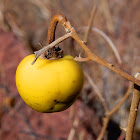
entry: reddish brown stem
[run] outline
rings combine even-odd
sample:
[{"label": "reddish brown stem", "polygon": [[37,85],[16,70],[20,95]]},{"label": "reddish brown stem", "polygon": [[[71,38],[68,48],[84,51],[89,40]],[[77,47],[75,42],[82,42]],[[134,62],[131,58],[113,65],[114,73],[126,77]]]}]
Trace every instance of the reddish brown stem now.
[{"label": "reddish brown stem", "polygon": [[55,39],[55,32],[57,24],[60,23],[64,26],[65,29],[68,29],[67,32],[69,32],[69,29],[68,28],[66,22],[67,24],[67,20],[65,16],[61,14],[56,14],[58,15],[55,15],[51,21],[48,31],[47,41],[47,45],[48,44],[52,43]]}]

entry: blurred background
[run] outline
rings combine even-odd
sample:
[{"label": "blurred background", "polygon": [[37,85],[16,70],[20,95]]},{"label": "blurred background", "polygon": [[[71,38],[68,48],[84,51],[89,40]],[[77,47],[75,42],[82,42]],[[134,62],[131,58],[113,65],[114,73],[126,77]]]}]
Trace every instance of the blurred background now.
[{"label": "blurred background", "polygon": [[[140,70],[140,1],[138,0],[75,0],[29,0],[0,0],[0,140],[68,140],[95,140],[99,136],[103,123],[103,119],[105,111],[100,101],[96,95],[95,90],[85,75],[85,83],[80,96],[73,106],[65,111],[57,113],[47,114],[39,113],[33,110],[24,103],[20,97],[16,88],[15,81],[15,75],[16,69],[20,61],[26,56],[41,48],[37,43],[46,44],[47,33],[48,27],[53,16],[60,13],[65,15],[82,39],[83,39],[87,28],[93,5],[98,4],[94,21],[93,26],[104,32],[112,41],[115,45],[121,58],[122,62],[121,64],[118,62],[110,46],[104,38],[92,28],[92,30],[89,35],[88,42],[88,46],[94,53],[110,63],[114,64],[126,72],[133,75]],[[120,76],[112,72],[106,68],[94,62],[90,62],[82,63],[84,70],[91,78],[106,101],[109,109],[112,109],[121,99],[126,92],[129,86],[129,82]],[[125,136],[125,132],[120,128],[126,128],[132,96],[132,89],[130,95],[122,106],[112,116],[104,136],[104,140],[124,140]],[[75,41],[69,39],[59,44],[64,52],[76,56],[78,56],[80,52],[82,57],[86,56],[84,52]],[[138,114],[134,135],[134,139],[137,140],[140,138],[140,113]],[[56,39],[66,33],[65,32],[62,26],[58,24],[56,32]]]}]

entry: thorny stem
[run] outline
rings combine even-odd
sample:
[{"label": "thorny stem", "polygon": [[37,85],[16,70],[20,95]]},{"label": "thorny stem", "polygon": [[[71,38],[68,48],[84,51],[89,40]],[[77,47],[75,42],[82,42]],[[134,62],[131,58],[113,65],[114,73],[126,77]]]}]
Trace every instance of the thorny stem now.
[{"label": "thorny stem", "polygon": [[67,23],[67,20],[65,16],[61,14],[57,14],[59,15],[55,15],[51,21],[50,25],[48,30],[47,41],[48,44],[52,43],[55,39],[55,33],[56,27],[59,21],[60,24],[61,23],[66,30],[66,32],[70,32],[69,25],[65,24]]},{"label": "thorny stem", "polygon": [[[33,62],[34,63],[39,56],[46,51],[54,46],[58,44],[64,40],[70,37],[72,37],[84,50],[87,53],[88,57],[86,58],[75,58],[75,60],[80,61],[85,61],[92,60],[106,67],[116,73],[134,83],[136,84],[134,85],[140,86],[140,80],[139,80],[132,76],[124,72],[118,68],[114,66],[114,65],[107,62],[102,59],[94,54],[94,53],[90,51],[85,44],[85,42],[81,40],[79,36],[78,35],[75,30],[63,15],[57,15],[52,19],[51,24],[49,28],[47,42],[49,45],[46,46],[40,50],[35,52],[35,58]],[[125,95],[122,99],[119,104],[117,104],[115,108],[114,108],[110,111],[109,112],[107,106],[105,107],[106,113],[106,117],[104,119],[104,124],[99,135],[98,140],[102,139],[109,122],[111,115],[118,110],[118,109],[124,102],[128,96],[128,94],[125,94]],[[54,42],[55,36],[55,30],[58,22],[60,22],[68,33],[65,35],[59,38],[55,41]]]},{"label": "thorny stem", "polygon": [[106,67],[116,73],[120,75],[130,81],[131,81],[136,84],[140,86],[140,80],[139,80],[128,74],[116,67],[112,64],[109,63],[97,56],[92,52],[91,53],[90,49],[88,49],[84,42],[83,42],[77,34],[75,30],[73,29],[75,28],[72,28],[71,35],[71,37],[77,41],[80,46],[84,49],[90,59]]},{"label": "thorny stem", "polygon": [[[102,140],[105,132],[106,132],[107,127],[110,120],[112,114],[116,112],[125,101],[128,97],[132,88],[132,83],[129,84],[129,87],[123,98],[121,100],[110,112],[107,105],[107,104],[104,98],[98,88],[94,82],[86,72],[85,75],[87,78],[89,82],[95,91],[95,92],[102,104],[105,110],[105,117],[103,122],[103,126],[102,127],[99,135],[97,139],[98,140]],[[122,63],[122,61],[118,52],[115,46],[108,36],[105,33],[98,29],[94,27],[92,27],[93,22],[95,14],[95,6],[93,6],[93,7],[90,18],[89,23],[86,29],[88,30],[85,32],[84,41],[84,42],[87,46],[87,42],[89,34],[89,33],[91,30],[91,28],[94,32],[95,31],[105,38],[107,42],[108,42],[112,49],[117,59],[120,64]],[[85,58],[77,57],[73,60],[79,61],[82,60],[80,61],[85,61],[89,60],[89,57]]]},{"label": "thorny stem", "polygon": [[44,47],[38,51],[35,52],[35,58],[32,63],[33,64],[34,64],[38,57],[45,52],[54,46],[58,44],[68,38],[71,37],[71,33],[68,33],[63,36],[59,38],[50,44]]},{"label": "thorny stem", "polygon": [[[137,114],[139,104],[140,100],[140,86],[139,86],[135,84],[134,85],[134,89],[133,96],[131,104],[130,112],[128,122],[126,133],[126,140],[132,140],[133,138],[134,127],[135,125]],[[140,79],[140,73],[137,73],[136,76],[136,78]]]},{"label": "thorny stem", "polygon": [[[62,37],[61,38],[62,39],[57,40],[56,40],[58,45],[59,41],[62,41],[63,37],[66,38],[70,37],[70,36],[78,42],[80,46],[84,49],[88,56],[87,58],[81,58],[82,61],[86,60],[86,61],[91,59],[91,60],[95,61],[100,64],[108,68],[114,72],[115,72],[125,78],[131,81],[140,86],[140,81],[124,72],[121,70],[117,68],[113,65],[105,61],[99,57],[97,56],[89,50],[85,44],[85,42],[81,40],[74,29],[74,27],[73,29],[68,21],[67,23],[67,19],[62,15],[57,15],[52,19],[51,24],[49,28],[47,42],[50,46],[45,47],[43,53],[45,50],[45,48],[51,48],[52,45],[53,47],[56,42],[54,41],[55,37],[55,30],[58,22],[59,22],[63,25],[66,30],[66,32],[70,32],[70,34],[67,34]],[[104,118],[104,124],[101,130],[100,134],[98,138],[98,140],[101,140],[104,134],[109,122],[111,116],[122,104],[125,100],[127,98],[128,94],[126,94],[122,100],[113,110],[109,112],[107,107],[106,102],[104,102],[103,98],[100,98],[101,97],[99,93],[98,97],[99,95],[99,97],[102,102],[105,108],[106,113],[110,113]],[[136,117],[136,112],[138,111],[133,109],[139,106],[138,105],[140,98],[140,94],[138,99],[138,94],[137,92],[134,92],[134,97],[136,97],[137,97],[137,101],[134,105],[132,104],[133,111],[130,113],[130,117],[132,121],[128,121],[131,123],[131,127],[130,127],[128,122],[128,127],[127,134],[126,139],[129,138],[128,140],[132,138],[132,136],[129,136],[133,134],[133,130]],[[91,26],[93,21],[95,10],[93,7],[91,22],[90,20],[89,25],[89,27],[85,36],[87,42],[88,35],[91,29]],[[129,133],[129,128],[132,133]],[[132,113],[133,116],[131,116]],[[37,52],[36,53],[37,55]],[[135,98],[134,99],[136,100]]]},{"label": "thorny stem", "polygon": [[[62,27],[64,27],[66,32],[69,33],[70,33],[70,29],[73,28],[71,26],[64,15],[60,14],[58,14],[54,16],[51,21],[48,31],[47,40],[47,44],[46,45],[50,44],[51,43],[55,40],[55,34],[56,28],[58,23],[62,23],[60,24],[64,26]],[[45,59],[47,58],[45,57],[49,54],[46,52],[51,48],[47,49],[48,50],[42,53],[41,57]],[[52,47],[54,47],[53,45]]]},{"label": "thorny stem", "polygon": [[[116,73],[120,75],[130,81],[131,81],[136,84],[140,86],[140,80],[139,80],[128,74],[116,67],[112,64],[109,63],[97,56],[92,52],[88,48],[85,44],[84,41],[82,41],[76,32],[74,28],[73,29],[71,25],[68,21],[66,22],[62,22],[62,24],[67,31],[69,31],[72,38],[77,41],[77,42],[85,51],[90,59],[106,67]],[[34,63],[39,56],[48,49],[45,49],[49,47],[48,46],[50,47],[48,48],[50,48],[56,45],[55,43],[57,42],[57,44],[60,42],[64,41],[62,40],[60,41],[56,40],[56,42],[51,43],[50,46],[49,45],[45,47],[44,48],[40,50],[35,52],[36,56],[33,62]],[[67,38],[70,37],[69,35]],[[61,17],[64,18],[64,16]]]}]

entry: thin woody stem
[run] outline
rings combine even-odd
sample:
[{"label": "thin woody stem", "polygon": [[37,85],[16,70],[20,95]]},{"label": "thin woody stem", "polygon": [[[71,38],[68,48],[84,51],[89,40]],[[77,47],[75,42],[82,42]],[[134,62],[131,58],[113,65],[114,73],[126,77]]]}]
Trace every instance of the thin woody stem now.
[{"label": "thin woody stem", "polygon": [[[61,14],[58,14],[54,16],[51,21],[50,25],[48,29],[47,42],[46,46],[47,45],[51,43],[55,40],[55,33],[57,25],[59,22],[64,27],[67,33],[69,33],[71,28],[73,28],[71,26],[67,21],[66,17],[65,16]],[[47,52],[47,51],[41,54],[43,55],[39,56],[45,59],[48,53]],[[36,60],[32,63],[33,64]],[[53,45],[52,47],[54,47]]]},{"label": "thin woody stem", "polygon": [[[131,105],[129,117],[128,122],[126,133],[126,140],[132,140],[133,138],[134,127],[135,125],[137,115],[139,103],[140,101],[140,86],[134,84],[134,91],[132,100]],[[138,74],[137,74],[136,78],[140,79],[140,73]]]},{"label": "thin woody stem", "polygon": [[110,118],[110,116],[104,118],[104,123],[103,121],[104,124],[98,137],[97,140],[102,140],[103,137],[108,125]]},{"label": "thin woody stem", "polygon": [[[92,27],[91,30],[94,31],[100,35],[107,41],[114,53],[119,63],[122,64],[122,61],[120,56],[116,47],[109,37],[106,35],[108,34],[106,34],[102,31],[99,29],[95,27]],[[88,29],[88,26],[84,26],[85,27],[81,28],[85,30]]]},{"label": "thin woody stem", "polygon": [[72,38],[77,41],[77,42],[85,51],[90,59],[106,67],[116,73],[120,75],[130,81],[131,81],[136,84],[140,86],[140,80],[139,80],[132,76],[128,74],[116,67],[112,64],[109,63],[97,56],[92,52],[90,50],[80,38],[77,34],[75,30],[73,29],[75,28],[72,28],[71,35]]},{"label": "thin woody stem", "polygon": [[104,108],[106,113],[110,112],[109,111],[107,104],[104,98],[101,93],[98,89],[94,82],[93,81],[88,74],[89,73],[84,72],[85,75],[91,85],[95,91],[96,94],[100,100]]},{"label": "thin woody stem", "polygon": [[[60,16],[63,18],[60,20],[62,24],[67,32],[71,32],[71,34],[70,34],[72,38],[76,40],[80,46],[84,49],[88,56],[88,58],[89,58],[94,61],[106,67],[116,73],[127,79],[140,86],[140,80],[139,80],[128,74],[124,72],[118,68],[113,65],[109,63],[97,56],[88,49],[84,42],[85,41],[82,41],[74,29],[69,22],[65,20],[66,18],[62,15],[63,16],[59,15]],[[42,50],[40,53],[40,49],[37,53],[36,51],[36,57],[34,61],[35,62],[38,57],[42,54]],[[48,37],[50,38],[54,38],[54,35],[50,36],[52,37]],[[56,45],[57,44],[53,43],[52,47]],[[54,19],[55,23],[57,22]],[[64,17],[64,22],[63,20]],[[53,32],[52,33],[53,35]],[[58,42],[57,43],[58,45]],[[45,49],[44,50],[45,52]]]},{"label": "thin woody stem", "polygon": [[130,93],[132,89],[132,85],[134,84],[130,83],[128,89],[125,94],[121,99],[119,103],[107,114],[105,114],[110,116],[115,113],[126,100],[130,94]]},{"label": "thin woody stem", "polygon": [[132,88],[132,83],[130,83],[128,89],[123,97],[119,103],[110,111],[105,111],[105,118],[104,119],[102,128],[98,137],[97,140],[102,140],[103,137],[105,132],[106,132],[107,127],[110,119],[112,115],[116,112],[125,101],[128,97]]},{"label": "thin woody stem", "polygon": [[[34,63],[39,56],[46,51],[51,48],[58,44],[64,40],[70,37],[72,37],[84,50],[87,53],[88,57],[86,58],[75,58],[75,60],[80,61],[85,61],[92,60],[106,67],[116,73],[134,83],[136,84],[134,85],[140,86],[140,80],[124,72],[118,68],[114,66],[115,65],[109,63],[97,56],[87,48],[84,41],[82,41],[78,35],[75,30],[71,25],[66,19],[63,15],[56,15],[52,20],[51,24],[49,28],[47,42],[49,45],[46,46],[40,50],[35,52],[35,58],[33,62]],[[100,134],[98,138],[98,140],[102,139],[103,136],[108,125],[110,118],[113,113],[117,111],[117,110],[124,102],[128,96],[129,95],[125,96],[124,97],[118,105],[116,105],[116,107],[110,111],[108,111],[108,109],[106,105],[106,117],[104,119],[104,124],[101,130]],[[68,33],[65,35],[59,38],[55,41],[54,42],[55,36],[55,30],[58,22],[60,22]],[[133,127],[130,127],[128,124],[128,129],[127,131],[130,129],[132,133],[131,134],[133,133]],[[133,121],[129,121],[131,122],[135,122],[133,118]],[[130,118],[132,118],[131,116]],[[127,133],[128,136],[128,132]],[[127,140],[129,140],[128,138]],[[135,112],[136,114],[136,111]]]},{"label": "thin woody stem", "polygon": [[87,45],[88,39],[88,37],[91,30],[92,26],[95,16],[96,10],[97,10],[97,6],[95,4],[92,9],[92,10],[89,22],[87,31],[86,32],[84,37],[84,41]]},{"label": "thin woody stem", "polygon": [[65,36],[60,37],[56,40],[50,44],[44,47],[38,51],[34,52],[35,53],[35,57],[32,63],[33,64],[34,64],[38,57],[42,55],[40,54],[42,54],[48,50],[61,42],[70,37],[71,37],[71,33],[68,33],[64,35]]},{"label": "thin woody stem", "polygon": [[47,40],[47,44],[48,44],[52,43],[55,39],[55,33],[56,27],[59,21],[62,25],[66,25],[67,20],[65,16],[60,14],[56,15],[55,15],[51,21],[48,31]]}]

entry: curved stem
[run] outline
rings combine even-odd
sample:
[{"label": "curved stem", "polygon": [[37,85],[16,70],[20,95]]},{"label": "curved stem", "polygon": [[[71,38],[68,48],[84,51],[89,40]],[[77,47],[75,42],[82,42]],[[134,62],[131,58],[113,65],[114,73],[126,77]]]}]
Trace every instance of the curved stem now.
[{"label": "curved stem", "polygon": [[48,44],[52,43],[55,39],[55,33],[56,27],[59,21],[62,25],[65,25],[67,21],[66,17],[64,15],[58,14],[59,15],[55,15],[51,21],[48,31],[47,40],[47,44]]},{"label": "curved stem", "polygon": [[[116,73],[128,80],[131,81],[136,84],[140,86],[140,80],[139,80],[132,76],[128,74],[116,67],[114,65],[107,62],[96,55],[92,52],[90,50],[80,38],[73,27],[71,26],[70,21],[69,23],[63,15],[56,15],[53,19],[51,23],[53,24],[51,26],[50,24],[49,32],[48,43],[50,40],[51,42],[53,38],[54,40],[54,32],[58,21],[63,25],[66,31],[66,32],[70,32],[71,37],[76,40],[78,44],[82,47],[87,54],[90,59],[106,67]],[[36,60],[42,53],[42,51],[40,55],[40,49],[37,53],[36,51],[36,58],[35,57],[34,62],[36,61]],[[56,45],[55,44],[54,42],[50,44],[53,44],[52,47]],[[46,51],[43,47],[44,52]],[[57,45],[59,42],[58,40]],[[61,39],[60,43],[62,41]],[[52,32],[51,30],[52,28]],[[57,18],[58,17],[60,18]],[[46,47],[47,49],[47,46]]]},{"label": "curved stem", "polygon": [[71,28],[72,28],[70,23],[68,22],[67,21],[66,17],[65,16],[61,14],[58,14],[54,16],[51,21],[48,31],[47,40],[47,44],[48,44],[52,43],[55,39],[55,31],[58,23],[62,23],[61,24],[65,29],[68,34],[71,30]]}]

